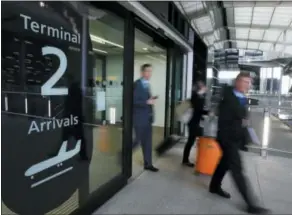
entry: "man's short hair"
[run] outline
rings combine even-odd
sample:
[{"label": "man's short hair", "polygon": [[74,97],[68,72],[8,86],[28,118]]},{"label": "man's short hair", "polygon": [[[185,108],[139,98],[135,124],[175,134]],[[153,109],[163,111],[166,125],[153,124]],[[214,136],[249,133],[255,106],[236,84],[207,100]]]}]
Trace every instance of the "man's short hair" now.
[{"label": "man's short hair", "polygon": [[251,78],[251,76],[249,72],[240,72],[237,76],[235,80],[237,81],[238,80],[242,78]]},{"label": "man's short hair", "polygon": [[141,67],[141,72],[146,71],[144,70],[150,67],[152,67],[152,65],[150,64],[143,64]]}]

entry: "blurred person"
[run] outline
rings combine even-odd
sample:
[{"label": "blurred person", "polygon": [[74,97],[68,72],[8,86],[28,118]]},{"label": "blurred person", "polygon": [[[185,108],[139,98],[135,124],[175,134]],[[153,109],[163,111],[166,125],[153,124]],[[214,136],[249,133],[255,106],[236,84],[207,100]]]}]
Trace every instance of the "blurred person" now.
[{"label": "blurred person", "polygon": [[202,118],[202,116],[207,114],[208,112],[204,109],[205,99],[205,95],[207,91],[207,89],[203,82],[199,80],[200,81],[197,81],[192,90],[191,101],[190,99],[191,105],[193,109],[193,114],[189,122],[188,123],[188,129],[189,133],[188,140],[184,148],[182,164],[186,166],[192,167],[195,165],[189,161],[189,157],[191,149],[194,144],[195,141],[198,136],[202,135],[202,129],[200,126],[200,122]]},{"label": "blurred person", "polygon": [[145,64],[141,66],[141,78],[135,81],[134,85],[133,108],[133,122],[135,137],[133,144],[133,149],[137,147],[141,143],[143,153],[144,161],[144,169],[155,172],[159,170],[153,166],[152,161],[152,124],[154,120],[153,106],[157,98],[152,96],[150,90],[150,85],[149,81],[151,77],[152,71],[152,66],[149,64]]},{"label": "blurred person", "polygon": [[239,151],[245,134],[246,136],[246,128],[248,116],[247,107],[248,102],[245,96],[250,86],[251,78],[249,74],[241,72],[237,77],[234,83],[234,87],[225,87],[219,105],[219,116],[218,125],[217,140],[222,150],[222,156],[213,176],[209,186],[209,191],[222,197],[227,198],[231,198],[230,194],[224,191],[221,186],[223,178],[228,170],[230,170],[233,179],[238,189],[247,205],[247,212],[255,214],[265,214],[270,211],[256,205],[249,187],[247,179],[243,173],[243,167]]}]

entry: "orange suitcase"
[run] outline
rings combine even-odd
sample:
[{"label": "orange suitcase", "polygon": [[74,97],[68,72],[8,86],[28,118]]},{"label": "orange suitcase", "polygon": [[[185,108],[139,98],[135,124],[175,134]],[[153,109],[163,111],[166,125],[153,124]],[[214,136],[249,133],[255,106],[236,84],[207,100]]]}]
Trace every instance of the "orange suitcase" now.
[{"label": "orange suitcase", "polygon": [[220,147],[214,138],[206,137],[200,137],[198,140],[197,146],[196,159],[195,172],[198,174],[202,173],[203,174],[210,175],[214,175],[213,174],[222,155]]}]

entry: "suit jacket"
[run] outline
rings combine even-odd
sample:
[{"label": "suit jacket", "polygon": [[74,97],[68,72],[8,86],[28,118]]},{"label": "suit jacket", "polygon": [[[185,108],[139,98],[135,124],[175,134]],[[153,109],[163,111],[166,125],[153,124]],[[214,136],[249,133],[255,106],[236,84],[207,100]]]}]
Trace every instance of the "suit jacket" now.
[{"label": "suit jacket", "polygon": [[152,105],[147,105],[147,100],[151,97],[150,88],[146,89],[143,85],[141,79],[139,79],[135,81],[134,86],[133,105],[133,122],[134,126],[140,126],[152,124],[154,120],[153,112],[153,108]]},{"label": "suit jacket", "polygon": [[247,108],[240,104],[239,100],[234,94],[232,87],[226,87],[223,92],[221,102],[220,100],[219,107],[218,132],[217,137],[219,144],[230,145],[235,146],[242,149],[242,145],[245,145],[247,140],[246,136],[247,134],[247,130],[242,124],[243,119],[248,119],[248,113]]},{"label": "suit jacket", "polygon": [[201,95],[198,95],[196,91],[194,91],[192,92],[191,101],[191,105],[193,109],[194,110],[193,115],[190,121],[189,120],[189,124],[195,125],[199,125],[201,118],[202,120],[202,115],[206,114],[209,112],[205,110],[204,111],[205,98],[205,94]]}]

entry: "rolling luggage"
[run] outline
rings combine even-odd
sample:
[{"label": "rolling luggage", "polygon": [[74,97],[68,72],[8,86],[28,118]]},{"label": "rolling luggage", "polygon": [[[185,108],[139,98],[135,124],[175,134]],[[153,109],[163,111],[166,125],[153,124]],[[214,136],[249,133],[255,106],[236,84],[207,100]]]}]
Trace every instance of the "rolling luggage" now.
[{"label": "rolling luggage", "polygon": [[201,137],[198,139],[197,148],[195,171],[196,174],[200,174],[213,175],[214,172],[221,157],[221,150],[218,144],[215,139],[216,138],[208,137]]},{"label": "rolling luggage", "polygon": [[213,175],[213,174],[222,155],[220,147],[217,142],[216,140],[217,130],[217,122],[218,120],[216,116],[207,116],[209,117],[205,117],[203,127],[204,125],[203,132],[203,136],[199,137],[198,141],[197,142],[196,159],[195,172],[196,174],[200,174]]}]

